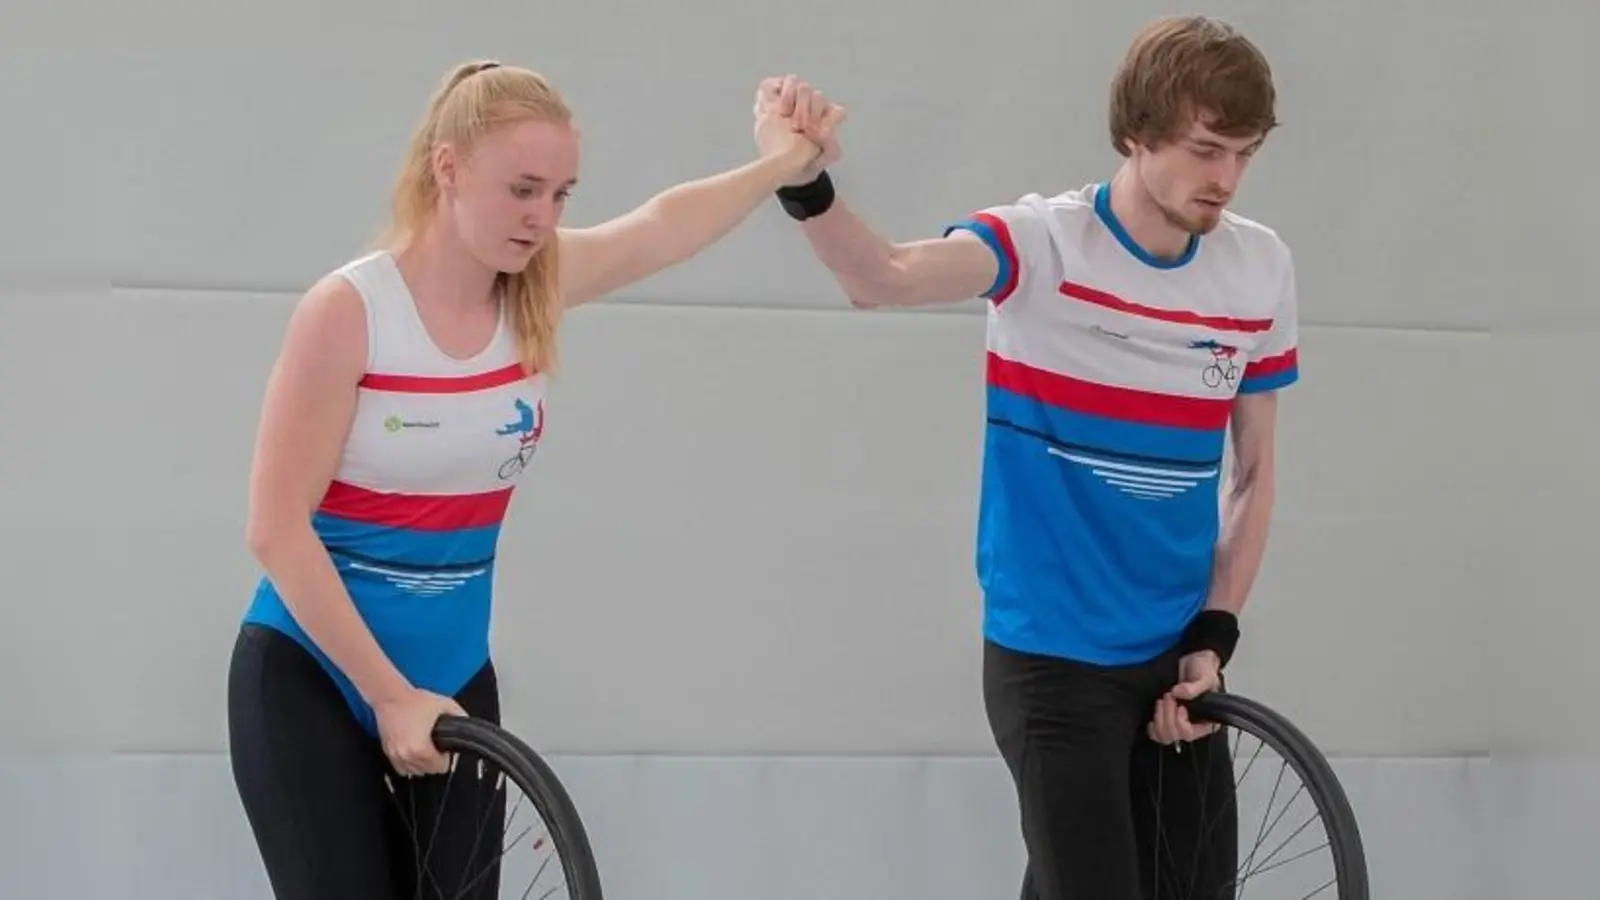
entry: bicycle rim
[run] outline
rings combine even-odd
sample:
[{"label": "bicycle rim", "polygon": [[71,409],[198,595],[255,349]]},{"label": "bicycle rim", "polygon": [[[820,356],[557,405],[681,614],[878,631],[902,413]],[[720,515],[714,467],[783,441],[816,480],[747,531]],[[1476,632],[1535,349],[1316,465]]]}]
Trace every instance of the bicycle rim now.
[{"label": "bicycle rim", "polygon": [[[1291,771],[1300,780],[1326,835],[1332,871],[1331,883],[1306,893],[1289,895],[1289,900],[1301,897],[1327,897],[1333,900],[1370,900],[1368,873],[1359,826],[1347,795],[1327,759],[1306,734],[1283,715],[1260,702],[1245,697],[1220,692],[1202,696],[1186,703],[1191,721],[1215,723],[1242,736],[1247,734],[1277,755],[1282,768]],[[1241,760],[1236,750],[1230,753],[1230,762],[1248,772],[1260,758],[1259,752]],[[1270,814],[1284,774],[1281,769],[1267,806]],[[1258,848],[1251,850],[1246,864],[1257,861]],[[1260,900],[1280,900],[1276,895],[1257,893]],[[1275,826],[1289,809],[1287,805],[1271,822]],[[1171,900],[1183,900],[1183,894],[1176,894]],[[1247,884],[1240,892],[1250,896]],[[1265,832],[1257,832],[1258,841]]]}]

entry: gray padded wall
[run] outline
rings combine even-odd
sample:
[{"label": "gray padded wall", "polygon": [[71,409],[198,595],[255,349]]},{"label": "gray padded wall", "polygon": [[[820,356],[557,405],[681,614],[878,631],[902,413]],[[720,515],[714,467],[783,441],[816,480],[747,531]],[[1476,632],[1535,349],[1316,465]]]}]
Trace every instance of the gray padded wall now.
[{"label": "gray padded wall", "polygon": [[[569,213],[578,222],[618,213],[660,187],[747,159],[750,98],[760,76],[801,71],[852,109],[844,179],[881,228],[896,234],[924,233],[977,205],[1099,177],[1110,161],[1104,111],[1108,74],[1138,23],[1169,8],[1156,4],[1006,4],[1004,15],[970,2],[821,2],[774,10],[729,0],[664,5],[606,2],[530,7],[498,0],[462,6],[453,19],[364,0],[321,7],[304,0],[231,6],[167,0],[156,6],[95,11],[105,31],[63,37],[25,14],[8,60],[18,99],[67,150],[12,149],[46,173],[29,191],[61,217],[66,193],[98,212],[97,268],[115,285],[299,289],[369,236],[409,130],[442,72],[460,59],[488,55],[531,65],[553,76],[576,107],[586,136],[582,191]],[[1417,260],[1455,257],[1472,225],[1489,220],[1460,181],[1492,142],[1514,139],[1484,125],[1485,54],[1492,31],[1472,16],[1442,16],[1431,4],[1384,4],[1381,28],[1352,7],[1238,2],[1204,6],[1247,27],[1276,61],[1286,123],[1240,197],[1247,210],[1279,227],[1299,247],[1312,322],[1461,328],[1486,324],[1490,298],[1474,288],[1467,268],[1433,273],[1421,290]],[[685,266],[626,293],[641,298],[723,304],[833,306],[836,293],[816,266],[785,242],[786,226],[770,216]],[[69,250],[72,223],[18,231],[17,264],[24,270],[80,278],[85,254]],[[55,108],[63,99],[95,111]]]},{"label": "gray padded wall", "polygon": [[[259,392],[295,293],[364,246],[377,227],[405,137],[443,70],[463,58],[492,55],[551,73],[577,108],[585,135],[584,185],[568,214],[582,224],[621,212],[662,187],[748,159],[750,95],[759,77],[796,70],[851,107],[839,180],[875,226],[897,238],[925,235],[972,207],[1103,178],[1115,164],[1104,134],[1105,82],[1128,37],[1156,4],[1008,4],[1002,16],[970,3],[881,0],[771,8],[720,0],[663,5],[474,3],[449,20],[412,5],[340,2],[312,25],[310,3],[207,4],[162,0],[134,8],[9,7],[0,26],[0,111],[24,136],[0,144],[10,192],[0,234],[0,548],[6,615],[0,648],[0,898],[266,896],[226,775],[222,683],[228,644],[256,572],[242,545],[245,478]],[[712,251],[571,318],[547,447],[508,524],[496,632],[510,724],[557,757],[592,820],[617,895],[807,897],[821,878],[841,897],[1013,895],[1015,824],[979,705],[971,537],[980,420],[982,323],[972,303],[942,315],[851,312],[790,224],[769,206]],[[1595,261],[1580,254],[1597,203],[1577,87],[1595,80],[1579,29],[1524,3],[1516,17],[1435,1],[1370,5],[1205,4],[1251,31],[1276,62],[1286,123],[1249,177],[1238,206],[1279,229],[1296,250],[1304,307],[1304,381],[1285,398],[1279,524],[1249,614],[1237,686],[1286,710],[1336,757],[1362,813],[1381,897],[1578,898],[1588,854],[1570,837],[1600,794],[1586,676],[1595,633],[1593,524]],[[834,826],[843,807],[876,824],[795,844]],[[737,839],[757,854],[735,865],[722,850]],[[833,860],[808,877],[799,851]]]},{"label": "gray padded wall", "polygon": [[[975,692],[977,604],[970,563],[981,401],[982,320],[974,316],[894,316],[842,311],[765,311],[615,305],[583,309],[569,320],[567,361],[550,406],[547,448],[503,535],[497,631],[512,708],[556,751],[987,753],[988,739]],[[290,299],[255,295],[117,292],[111,296],[9,301],[30,322],[62,329],[90,320],[104,327],[92,375],[71,373],[5,399],[4,418],[35,438],[7,452],[19,506],[7,514],[7,545],[23,560],[71,562],[28,586],[42,601],[29,621],[53,635],[109,615],[118,627],[67,646],[8,631],[7,667],[149,665],[144,674],[20,697],[23,703],[104,705],[105,717],[41,720],[17,739],[34,746],[207,751],[221,745],[222,721],[196,709],[220,709],[222,683],[199,676],[218,667],[255,573],[240,541],[255,401]],[[1284,409],[1282,512],[1250,612],[1253,636],[1238,665],[1239,684],[1287,708],[1340,754],[1456,756],[1487,752],[1489,733],[1472,695],[1440,674],[1479,632],[1450,612],[1479,590],[1470,561],[1475,533],[1470,498],[1452,485],[1471,476],[1470,462],[1402,448],[1472,441],[1473,406],[1451,390],[1487,341],[1483,336],[1309,327],[1303,345],[1308,375]],[[37,339],[11,330],[0,346],[7,381],[24,382]],[[139,699],[166,683],[194,703],[142,704]],[[1335,680],[1326,674],[1364,646],[1372,661]],[[1362,418],[1383,441],[1351,428],[1324,432],[1318,423]],[[1404,359],[1405,374],[1336,360]],[[94,520],[61,499],[80,493]],[[554,690],[569,674],[580,679],[575,693]]]}]

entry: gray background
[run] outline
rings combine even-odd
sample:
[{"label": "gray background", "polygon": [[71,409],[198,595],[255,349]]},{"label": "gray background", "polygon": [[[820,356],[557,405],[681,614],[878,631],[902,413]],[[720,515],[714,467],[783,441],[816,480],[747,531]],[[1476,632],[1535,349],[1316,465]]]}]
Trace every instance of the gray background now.
[{"label": "gray background", "polygon": [[[313,25],[313,4],[159,1],[127,7],[9,5],[0,28],[0,163],[9,178],[0,235],[0,598],[0,898],[266,896],[227,776],[222,703],[227,650],[257,571],[242,546],[245,480],[259,394],[291,303],[308,282],[361,250],[379,226],[404,141],[443,70],[484,55],[545,70],[576,105],[584,133],[583,180],[569,221],[597,222],[672,184],[748,160],[750,95],[761,76],[797,71],[851,107],[838,179],[870,221],[891,237],[923,237],[973,207],[1076,186],[1110,174],[1104,103],[1110,70],[1154,3],[825,2],[774,8],[737,2],[545,4],[476,2],[447,17],[418,3],[340,2]],[[981,417],[982,320],[974,303],[936,314],[851,312],[790,224],[771,205],[702,256],[570,318],[546,447],[505,532],[496,635],[510,725],[558,760],[593,825],[613,897],[1012,897],[1019,860],[1013,812],[981,715],[971,544]],[[1581,86],[1596,78],[1577,12],[1432,1],[1373,4],[1203,3],[1251,32],[1276,63],[1285,125],[1250,173],[1237,208],[1276,227],[1296,250],[1303,304],[1303,382],[1285,398],[1279,517],[1252,603],[1236,687],[1287,711],[1337,760],[1362,815],[1381,898],[1590,898],[1600,872],[1580,836],[1600,791],[1591,655],[1600,623],[1592,592],[1596,361],[1593,129]]]}]

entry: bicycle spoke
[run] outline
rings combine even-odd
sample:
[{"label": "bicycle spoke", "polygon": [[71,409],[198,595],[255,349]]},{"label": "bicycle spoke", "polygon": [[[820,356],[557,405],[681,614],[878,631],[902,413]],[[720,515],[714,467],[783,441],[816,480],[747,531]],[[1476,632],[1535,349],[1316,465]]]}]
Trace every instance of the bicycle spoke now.
[{"label": "bicycle spoke", "polygon": [[[1239,900],[1284,900],[1291,897],[1318,898],[1339,887],[1331,836],[1315,835],[1310,826],[1323,824],[1323,811],[1297,768],[1254,733],[1255,747],[1244,748],[1245,729],[1235,728],[1235,733],[1188,745],[1182,756],[1161,753],[1144,789],[1154,809],[1155,830],[1144,853],[1144,864],[1151,867],[1144,900],[1196,900],[1216,897],[1218,890]],[[1308,814],[1300,809],[1306,797],[1314,806]],[[1264,777],[1274,757],[1277,763],[1270,779]],[[1218,860],[1217,853],[1234,855]],[[1175,759],[1177,768],[1165,768]]]}]

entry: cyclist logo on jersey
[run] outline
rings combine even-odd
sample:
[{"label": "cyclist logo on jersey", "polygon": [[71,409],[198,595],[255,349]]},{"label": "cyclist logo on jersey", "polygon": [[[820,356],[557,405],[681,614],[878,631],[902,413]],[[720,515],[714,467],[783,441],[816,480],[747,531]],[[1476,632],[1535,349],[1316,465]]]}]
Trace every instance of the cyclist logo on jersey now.
[{"label": "cyclist logo on jersey", "polygon": [[1210,351],[1212,360],[1202,369],[1201,376],[1204,384],[1210,388],[1217,388],[1225,382],[1230,385],[1235,384],[1242,371],[1235,358],[1239,352],[1238,348],[1223,344],[1213,339],[1191,341],[1189,345],[1191,349],[1205,349]]},{"label": "cyclist logo on jersey", "polygon": [[515,455],[502,464],[498,473],[500,479],[509,480],[525,469],[531,462],[544,427],[545,418],[543,400],[539,400],[536,406],[530,406],[527,401],[519,397],[513,403],[518,418],[496,429],[496,434],[502,436],[517,436],[518,447]]}]

